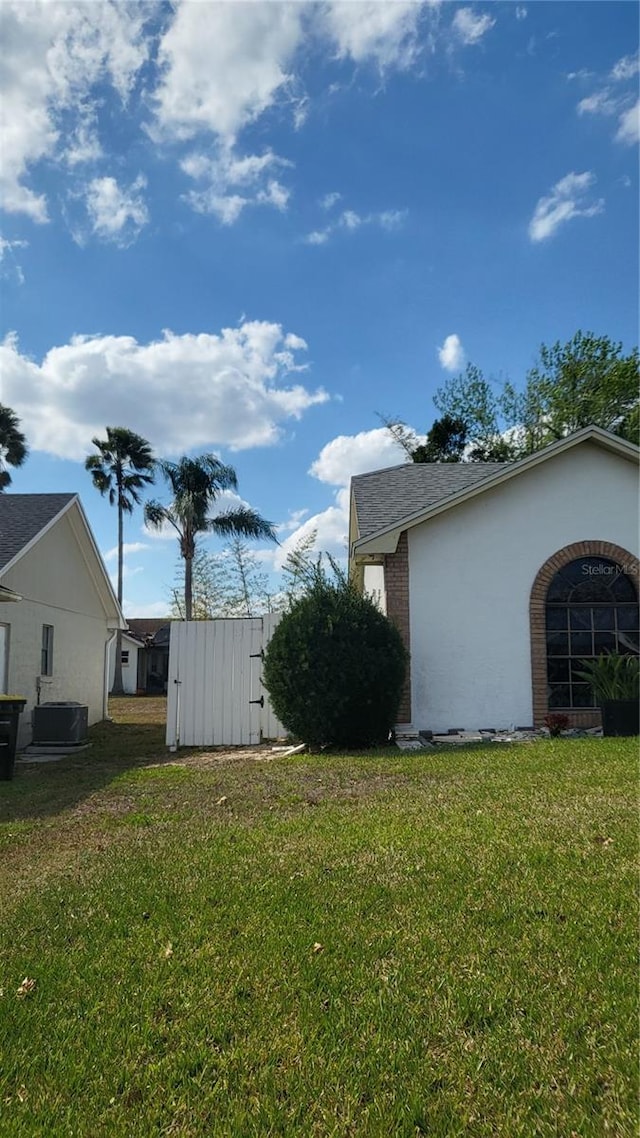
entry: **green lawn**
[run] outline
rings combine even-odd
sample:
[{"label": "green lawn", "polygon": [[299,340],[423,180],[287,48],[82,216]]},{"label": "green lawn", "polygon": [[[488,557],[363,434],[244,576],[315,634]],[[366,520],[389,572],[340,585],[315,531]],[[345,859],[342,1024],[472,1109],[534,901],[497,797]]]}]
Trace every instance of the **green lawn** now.
[{"label": "green lawn", "polygon": [[0,1134],[10,1136],[198,1136],[216,1138],[282,1135],[399,1138],[419,1135],[587,1138],[637,1134],[637,808],[636,741],[585,739],[413,753],[307,756],[260,761],[185,754],[168,763],[159,722],[161,701],[124,700],[115,705],[116,723],[95,729],[93,750],[55,765],[20,768],[13,784],[0,784]]}]

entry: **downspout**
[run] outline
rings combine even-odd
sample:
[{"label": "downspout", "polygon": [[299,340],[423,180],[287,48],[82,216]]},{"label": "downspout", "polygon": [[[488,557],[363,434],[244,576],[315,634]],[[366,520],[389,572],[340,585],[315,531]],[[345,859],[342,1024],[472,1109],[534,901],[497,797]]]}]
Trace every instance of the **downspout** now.
[{"label": "downspout", "polygon": [[103,706],[103,720],[108,719],[109,674],[110,670],[109,665],[109,652],[110,648],[117,636],[118,629],[113,629],[109,638],[105,643],[104,660]]}]

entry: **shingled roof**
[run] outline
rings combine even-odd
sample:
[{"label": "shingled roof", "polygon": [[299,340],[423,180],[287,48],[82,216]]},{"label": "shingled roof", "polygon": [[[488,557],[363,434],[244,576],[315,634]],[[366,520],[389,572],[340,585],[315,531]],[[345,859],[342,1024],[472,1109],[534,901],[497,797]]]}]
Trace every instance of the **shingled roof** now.
[{"label": "shingled roof", "polygon": [[0,498],[0,572],[77,496],[71,493],[33,494],[13,494],[1,493]]},{"label": "shingled roof", "polygon": [[362,539],[398,523],[422,509],[427,508],[507,468],[506,463],[408,463],[367,473],[353,477],[351,483],[357,517],[358,537]]}]

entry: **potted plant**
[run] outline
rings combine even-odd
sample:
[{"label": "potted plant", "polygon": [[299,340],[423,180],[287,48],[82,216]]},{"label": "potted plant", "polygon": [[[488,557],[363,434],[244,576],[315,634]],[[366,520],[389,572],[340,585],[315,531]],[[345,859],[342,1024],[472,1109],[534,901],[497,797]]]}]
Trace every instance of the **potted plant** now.
[{"label": "potted plant", "polygon": [[637,656],[610,653],[601,655],[593,660],[585,661],[580,678],[590,683],[602,713],[603,736],[631,736],[640,734],[640,663]]}]

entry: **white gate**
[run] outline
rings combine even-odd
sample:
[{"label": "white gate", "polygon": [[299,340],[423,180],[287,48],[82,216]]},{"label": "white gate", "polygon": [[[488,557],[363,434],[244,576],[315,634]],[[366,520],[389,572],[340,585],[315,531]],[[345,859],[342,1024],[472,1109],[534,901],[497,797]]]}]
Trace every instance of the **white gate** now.
[{"label": "white gate", "polygon": [[274,716],[266,690],[261,684],[262,654],[280,617],[277,612],[262,617],[183,622],[174,620],[171,624],[168,684],[166,743],[173,751],[179,746],[248,745],[285,735],[286,731]]}]

